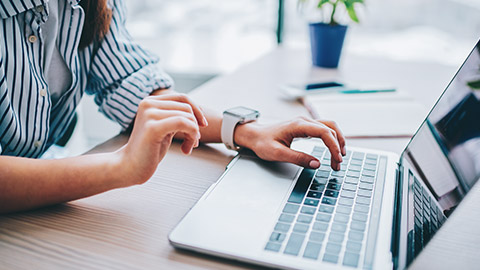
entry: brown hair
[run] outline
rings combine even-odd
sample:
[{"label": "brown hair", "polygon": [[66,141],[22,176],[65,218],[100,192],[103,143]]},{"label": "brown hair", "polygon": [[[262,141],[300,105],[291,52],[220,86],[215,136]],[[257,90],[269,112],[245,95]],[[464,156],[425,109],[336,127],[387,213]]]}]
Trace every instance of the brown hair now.
[{"label": "brown hair", "polygon": [[83,0],[79,2],[82,8],[83,8],[85,13],[85,17],[84,24],[80,41],[79,48],[82,49],[86,47],[93,42],[100,41],[108,32],[112,16],[112,11],[107,6],[107,0]]}]

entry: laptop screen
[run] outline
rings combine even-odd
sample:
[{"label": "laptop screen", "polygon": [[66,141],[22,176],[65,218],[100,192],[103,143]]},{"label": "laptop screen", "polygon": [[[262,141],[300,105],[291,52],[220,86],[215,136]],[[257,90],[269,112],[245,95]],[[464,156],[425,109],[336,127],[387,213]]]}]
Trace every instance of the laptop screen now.
[{"label": "laptop screen", "polygon": [[[423,246],[415,248],[421,250],[442,223],[442,218],[448,217],[480,177],[480,41],[479,41],[446,89],[426,119],[408,145],[402,156],[412,167],[410,171],[408,195],[407,200],[410,200],[409,207],[410,230],[413,232],[415,226],[419,226],[418,230],[422,232],[412,237],[411,242]],[[419,253],[416,249],[411,259]],[[425,208],[429,211],[426,215]]]}]

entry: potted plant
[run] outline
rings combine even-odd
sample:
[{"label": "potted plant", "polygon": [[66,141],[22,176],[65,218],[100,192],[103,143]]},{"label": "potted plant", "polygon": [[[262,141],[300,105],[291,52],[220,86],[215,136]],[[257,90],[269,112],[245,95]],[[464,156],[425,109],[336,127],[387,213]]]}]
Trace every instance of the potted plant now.
[{"label": "potted plant", "polygon": [[[358,4],[363,4],[365,0],[299,0],[298,4],[300,9],[313,5],[321,15],[321,19],[320,22],[313,22],[309,23],[309,29],[312,58],[312,62],[315,66],[331,68],[336,68],[338,65],[347,29],[346,22],[351,21],[358,23],[359,21],[355,7]],[[345,21],[345,14],[348,14],[348,18]]]}]

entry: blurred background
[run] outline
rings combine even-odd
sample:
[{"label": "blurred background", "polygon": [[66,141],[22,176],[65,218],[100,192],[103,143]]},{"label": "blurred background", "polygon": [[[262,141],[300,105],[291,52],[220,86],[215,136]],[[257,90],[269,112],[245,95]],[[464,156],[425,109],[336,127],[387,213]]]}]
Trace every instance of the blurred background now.
[{"label": "blurred background", "polygon": [[[147,48],[161,57],[162,65],[176,81],[176,89],[181,92],[187,92],[219,75],[231,72],[240,66],[254,60],[279,46],[308,49],[309,44],[307,24],[314,14],[298,11],[297,0],[284,0],[284,9],[283,42],[277,45],[278,16],[279,0],[125,0],[128,11],[127,27],[132,36]],[[458,67],[462,62],[480,36],[480,0],[365,0],[365,6],[359,8],[360,24],[350,24],[343,53],[379,56],[401,61],[417,60],[435,62]],[[99,114],[92,97],[86,97],[79,108],[79,121],[73,137],[65,150],[69,156],[79,154],[118,133],[120,129],[117,125]]]}]

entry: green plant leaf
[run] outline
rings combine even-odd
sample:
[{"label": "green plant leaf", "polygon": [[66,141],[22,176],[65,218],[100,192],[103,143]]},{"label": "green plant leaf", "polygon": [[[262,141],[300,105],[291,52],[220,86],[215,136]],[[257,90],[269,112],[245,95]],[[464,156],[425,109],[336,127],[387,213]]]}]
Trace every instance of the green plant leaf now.
[{"label": "green plant leaf", "polygon": [[471,88],[475,90],[480,90],[480,80],[478,80],[476,81],[468,82],[467,85]]},{"label": "green plant leaf", "polygon": [[317,8],[322,8],[325,4],[330,2],[330,0],[320,0],[317,6]]},{"label": "green plant leaf", "polygon": [[346,0],[344,3],[347,10],[349,16],[354,22],[359,23],[359,20],[356,14],[353,3],[350,2],[352,1]]}]

